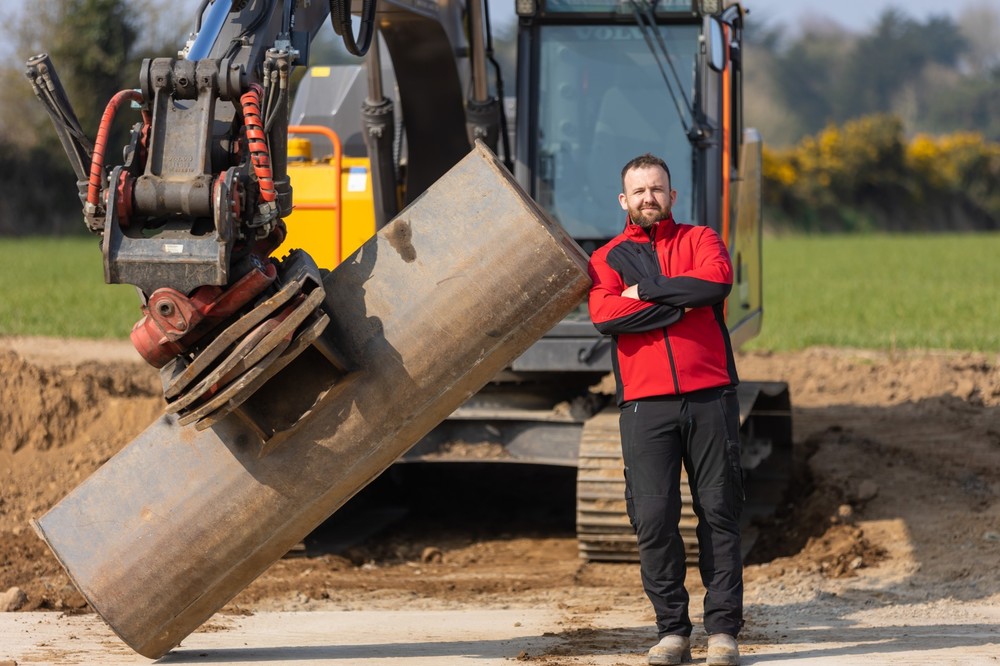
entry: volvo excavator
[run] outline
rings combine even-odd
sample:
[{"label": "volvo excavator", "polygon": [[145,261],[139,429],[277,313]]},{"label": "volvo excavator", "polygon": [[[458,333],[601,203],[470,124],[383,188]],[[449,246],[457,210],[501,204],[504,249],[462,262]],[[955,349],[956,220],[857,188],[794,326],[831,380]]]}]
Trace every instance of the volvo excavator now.
[{"label": "volvo excavator", "polygon": [[[106,282],[135,285],[141,313],[130,335],[138,353],[161,373],[166,413],[33,525],[90,604],[130,647],[150,658],[162,656],[396,460],[451,460],[457,441],[492,444],[498,458],[578,467],[578,526],[583,556],[627,560],[635,550],[625,516],[615,420],[606,395],[592,388],[608,373],[610,341],[599,335],[585,314],[586,255],[624,224],[615,202],[619,165],[646,150],[667,157],[679,195],[676,217],[716,228],[729,245],[737,274],[726,315],[736,344],[760,330],[760,138],[742,125],[740,72],[744,9],[705,0],[516,0],[518,61],[510,126],[502,79],[493,64],[488,8],[484,4],[411,0],[203,0],[192,37],[175,56],[143,61],[137,87],[111,99],[92,142],[81,126],[46,54],[30,58],[26,70],[74,168],[86,227],[100,237]],[[740,390],[749,470],[768,470],[778,489],[790,445],[786,386],[743,382]],[[302,112],[289,127],[293,72],[308,65],[311,40],[328,19],[362,69],[312,69],[294,105],[307,108],[322,76],[344,90],[319,115]],[[116,117],[131,112],[137,120],[117,166],[108,139]],[[339,105],[364,83],[354,128],[338,121]],[[328,139],[330,159],[310,160],[300,139],[310,134]]]},{"label": "volvo excavator", "polygon": [[[289,172],[297,197],[284,247],[306,247],[322,266],[333,267],[464,153],[473,137],[480,137],[502,156],[522,187],[589,253],[620,232],[625,222],[617,202],[621,165],[647,150],[667,159],[678,196],[675,219],[711,226],[725,238],[735,265],[735,284],[725,312],[735,346],[759,333],[762,314],[761,281],[760,136],[744,126],[742,111],[742,54],[744,10],[737,4],[618,0],[532,0],[517,3],[516,82],[507,82],[495,57],[488,15],[477,3],[442,2],[432,7],[401,2],[398,9],[380,14],[376,43],[363,63],[309,68],[292,105]],[[596,388],[611,369],[611,340],[595,331],[582,305],[399,460],[403,462],[504,462],[577,467],[577,527],[580,555],[587,560],[638,560],[635,537],[626,515],[617,415],[606,393]],[[748,484],[754,487],[746,515],[745,548],[753,543],[753,520],[779,502],[789,470],[791,436],[788,388],[783,383],[744,381],[739,388]],[[696,517],[686,496],[683,530],[690,557],[696,558]]]}]

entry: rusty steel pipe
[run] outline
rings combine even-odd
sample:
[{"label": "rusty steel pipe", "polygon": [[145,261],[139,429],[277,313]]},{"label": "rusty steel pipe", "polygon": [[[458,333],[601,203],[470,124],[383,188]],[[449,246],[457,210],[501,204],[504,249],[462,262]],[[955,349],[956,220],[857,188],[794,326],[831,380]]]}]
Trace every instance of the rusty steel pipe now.
[{"label": "rusty steel pipe", "polygon": [[[290,435],[261,458],[261,440],[234,413],[205,431],[177,426],[175,417],[163,416],[34,524],[90,604],[132,649],[154,659],[174,647],[580,303],[589,286],[584,252],[519,189],[491,152],[480,145],[324,280],[333,338],[353,370],[325,390],[326,394]],[[310,376],[288,387],[293,403],[298,384],[309,385]]]}]

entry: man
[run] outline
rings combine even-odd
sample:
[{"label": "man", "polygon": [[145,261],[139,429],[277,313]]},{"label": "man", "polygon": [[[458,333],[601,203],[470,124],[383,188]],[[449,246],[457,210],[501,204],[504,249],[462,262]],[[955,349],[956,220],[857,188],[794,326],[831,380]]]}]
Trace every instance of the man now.
[{"label": "man", "polygon": [[631,160],[622,170],[622,191],[618,201],[628,215],[624,232],[592,254],[589,270],[593,283],[589,298],[590,315],[598,330],[613,337],[615,344],[613,363],[616,378],[629,517],[637,535],[643,588],[653,605],[660,642],[649,651],[649,664],[679,664],[690,660],[691,623],[685,586],[685,549],[678,529],[681,510],[680,468],[686,468],[698,522],[699,566],[705,589],[704,622],[708,637],[708,665],[737,665],[739,658],[736,637],[742,625],[743,590],[739,522],[744,501],[739,436],[739,409],[735,389],[738,379],[722,305],[732,286],[732,265],[726,248],[718,234],[708,227],[677,224],[670,213],[676,198],[666,163],[649,153]]}]

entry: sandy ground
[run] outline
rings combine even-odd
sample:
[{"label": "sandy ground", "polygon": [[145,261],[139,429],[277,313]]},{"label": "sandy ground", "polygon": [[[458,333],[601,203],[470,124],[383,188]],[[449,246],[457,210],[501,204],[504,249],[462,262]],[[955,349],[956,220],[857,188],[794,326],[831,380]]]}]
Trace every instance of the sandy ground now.
[{"label": "sandy ground", "polygon": [[[742,354],[737,362],[744,379],[786,379],[792,386],[797,470],[793,491],[775,518],[763,524],[746,568],[746,626],[741,637],[747,664],[998,663],[1000,657],[1000,360],[995,355],[810,349],[792,354]],[[443,469],[406,473],[413,502],[409,513],[358,544],[349,540],[364,512],[328,527],[328,540],[307,541],[304,550],[278,562],[162,662],[167,663],[434,663],[641,664],[655,633],[634,565],[586,564],[577,558],[572,523],[572,477],[568,470],[499,471],[495,468],[463,473],[461,483]],[[88,607],[28,525],[156,417],[161,407],[156,373],[137,362],[128,345],[57,340],[0,339],[0,596],[15,586],[25,593],[18,612],[0,613],[0,664],[150,663],[126,648]],[[696,571],[690,572],[694,612],[701,613]],[[695,660],[704,662],[703,633],[696,631]]]},{"label": "sandy ground", "polygon": [[[475,610],[394,611],[376,610],[289,612],[262,612],[246,617],[218,616],[156,663],[140,657],[124,646],[95,614],[67,618],[40,612],[10,614],[0,620],[6,648],[20,655],[18,664],[191,664],[218,663],[252,666],[299,663],[362,666],[366,665],[415,666],[474,663],[480,666],[506,666],[517,663],[617,666],[645,664],[644,643],[650,634],[641,614],[618,611],[590,618],[587,628],[571,628],[555,609],[509,609],[487,608]],[[744,639],[744,664],[830,666],[845,664],[996,664],[1000,614],[995,606],[964,606],[959,617],[941,621],[945,611],[940,604],[913,608],[907,621],[888,618],[878,611],[855,611],[829,625],[829,610],[789,620],[780,630],[757,632]],[[704,650],[695,650],[695,662],[704,662]]]}]

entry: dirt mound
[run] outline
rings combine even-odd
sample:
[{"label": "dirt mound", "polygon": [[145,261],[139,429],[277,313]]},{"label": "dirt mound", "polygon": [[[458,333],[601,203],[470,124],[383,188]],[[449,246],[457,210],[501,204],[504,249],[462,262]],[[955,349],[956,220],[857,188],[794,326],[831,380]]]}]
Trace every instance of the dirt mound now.
[{"label": "dirt mound", "polygon": [[745,380],[784,380],[792,387],[794,407],[828,406],[841,404],[878,406],[897,405],[931,398],[962,401],[975,405],[1000,406],[1000,364],[997,356],[979,353],[916,351],[881,352],[864,350],[812,348],[800,352],[788,353],[754,352],[740,355],[737,363],[740,376]]},{"label": "dirt mound", "polygon": [[0,589],[19,586],[27,593],[28,601],[23,610],[42,608],[73,610],[86,606],[46,547],[29,528],[29,521],[43,513],[100,466],[158,415],[162,407],[156,371],[137,363],[84,357],[71,364],[62,357],[71,353],[72,342],[47,341],[32,355],[0,348],[0,534]]},{"label": "dirt mound", "polygon": [[[796,468],[792,494],[778,515],[763,524],[747,569],[747,607],[776,598],[809,601],[822,589],[835,593],[852,584],[892,592],[892,597],[983,599],[1000,593],[1000,583],[980,563],[995,560],[1000,529],[1000,363],[989,355],[811,349],[803,352],[742,354],[737,361],[742,378],[789,381],[792,391]],[[316,554],[279,561],[228,606],[233,613],[255,608],[376,607],[452,607],[456,604],[552,604],[583,617],[605,608],[646,607],[635,565],[585,564],[576,557],[571,506],[545,524],[512,516],[508,499],[483,499],[483,488],[504,485],[503,481],[468,479],[467,489],[443,478],[416,488],[420,495],[431,485],[447,496],[424,513],[412,513],[377,537],[332,554]],[[27,523],[60,499],[153,420],[163,409],[156,372],[122,352],[123,345],[20,340],[16,346],[0,342],[0,592],[17,585],[28,594],[27,608],[80,609],[86,606]],[[573,485],[572,470],[561,470],[571,476],[532,480],[542,494],[527,513],[535,514]],[[507,490],[521,493],[522,478]]]},{"label": "dirt mound", "polygon": [[[123,428],[134,432],[132,421],[134,409],[122,414],[120,407],[125,405],[134,406],[137,401],[158,404],[159,394],[158,380],[155,372],[145,370],[139,365],[107,364],[91,361],[77,365],[41,366],[28,361],[13,351],[0,351],[0,402],[4,407],[0,414],[0,450],[12,452],[27,448],[44,451],[51,448],[78,447],[81,440],[106,439],[111,432]],[[108,413],[111,424],[100,417]],[[145,416],[148,410],[142,410],[135,417]]]},{"label": "dirt mound", "polygon": [[788,506],[762,528],[762,538],[747,570],[748,604],[776,594],[785,602],[813,600],[817,594],[837,595],[854,586],[899,604],[937,598],[987,600],[1000,593],[1000,584],[982,563],[995,560],[1000,531],[1000,362],[985,354],[908,353],[888,354],[850,350],[813,349],[797,354],[760,354],[744,356],[740,365],[742,377],[781,377],[790,383],[793,398],[796,481]]},{"label": "dirt mound", "polygon": [[106,363],[90,359],[76,364],[51,364],[29,361],[16,352],[0,349],[0,464],[3,493],[0,502],[0,531],[26,526],[29,519],[46,510],[150,423],[163,408],[156,372],[137,363]]}]

